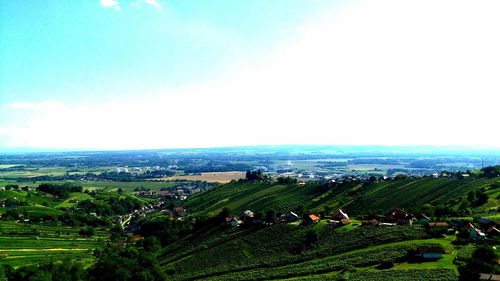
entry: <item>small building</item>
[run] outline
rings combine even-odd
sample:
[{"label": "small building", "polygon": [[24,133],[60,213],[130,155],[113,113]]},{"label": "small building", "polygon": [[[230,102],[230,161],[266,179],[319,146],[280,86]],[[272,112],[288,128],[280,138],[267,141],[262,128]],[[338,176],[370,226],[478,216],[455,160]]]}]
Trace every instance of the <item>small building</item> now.
[{"label": "small building", "polygon": [[496,226],[495,220],[494,222],[493,220],[486,218],[481,218],[477,221],[480,227],[485,230],[490,228],[491,227]]},{"label": "small building", "polygon": [[254,217],[254,213],[250,210],[247,210],[243,212],[242,217],[245,218],[252,218]]},{"label": "small building", "polygon": [[466,222],[462,220],[451,220],[450,222],[449,220],[449,224],[452,228],[456,229],[459,229],[464,227],[466,226]]},{"label": "small building", "polygon": [[418,223],[421,225],[426,225],[430,223],[431,221],[431,219],[427,216],[425,214],[419,213],[421,214],[416,214],[415,217],[416,218]]},{"label": "small building", "polygon": [[173,214],[176,216],[180,217],[184,217],[186,214],[186,212],[184,208],[182,207],[175,207],[173,210]]},{"label": "small building", "polygon": [[404,211],[400,209],[394,209],[393,211],[386,215],[386,222],[390,223],[394,223],[402,225],[412,224],[412,222],[413,214]]},{"label": "small building", "polygon": [[231,227],[235,227],[239,225],[239,221],[236,218],[232,217],[226,217],[225,221],[227,226]]},{"label": "small building", "polygon": [[342,225],[345,225],[350,224],[350,219],[349,218],[345,218],[341,220],[340,221]]},{"label": "small building", "polygon": [[314,223],[319,222],[320,218],[319,215],[314,214],[310,214],[305,216],[304,221],[306,223]]},{"label": "small building", "polygon": [[297,221],[299,217],[297,214],[291,211],[290,211],[288,212],[287,212],[281,216],[284,221],[290,222]]},{"label": "small building", "polygon": [[480,273],[479,280],[483,281],[483,280],[500,281],[500,275],[488,273]]},{"label": "small building", "polygon": [[329,220],[329,224],[335,226],[343,226],[349,224],[350,224],[350,220],[348,219],[343,219],[341,220]]},{"label": "small building", "polygon": [[[484,234],[481,230],[480,230],[474,227],[470,228],[471,227],[468,227],[469,231],[469,236],[471,239],[478,240],[482,240],[486,238],[485,232]],[[470,223],[469,224],[470,226]]]},{"label": "small building", "polygon": [[145,238],[140,235],[134,235],[133,238],[134,241],[136,242],[144,239]]},{"label": "small building", "polygon": [[429,222],[427,225],[428,228],[437,229],[447,229],[449,228],[449,224],[446,222]]},{"label": "small building", "polygon": [[490,237],[493,236],[500,236],[500,230],[493,226],[489,228],[486,232]]},{"label": "small building", "polygon": [[332,219],[335,220],[349,219],[349,217],[342,209],[338,209],[336,212],[331,215]]},{"label": "small building", "polygon": [[363,220],[362,222],[362,226],[375,226],[379,224],[379,221],[376,219],[373,219],[369,220]]}]

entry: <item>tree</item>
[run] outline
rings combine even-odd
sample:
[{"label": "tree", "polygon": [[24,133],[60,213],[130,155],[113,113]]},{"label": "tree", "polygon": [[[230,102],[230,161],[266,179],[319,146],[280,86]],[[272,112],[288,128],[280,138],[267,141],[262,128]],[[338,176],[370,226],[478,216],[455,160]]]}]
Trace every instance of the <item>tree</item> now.
[{"label": "tree", "polygon": [[227,207],[223,207],[218,216],[220,220],[224,220],[228,217],[230,217],[232,213],[231,211],[232,210]]},{"label": "tree", "polygon": [[90,276],[90,280],[99,281],[103,280],[142,281],[155,281],[166,280],[166,276],[161,269],[156,253],[145,250],[146,249],[140,250],[134,247],[120,248],[116,248],[112,246],[107,246],[107,247],[96,252],[96,262],[89,271]]},{"label": "tree", "polygon": [[498,256],[493,248],[489,246],[481,246],[483,247],[479,247],[473,252],[472,257],[479,260],[492,264],[496,264],[496,263]]},{"label": "tree", "polygon": [[246,173],[246,178],[247,180],[256,181],[261,181],[265,179],[266,177],[260,170],[256,171],[249,171],[249,169]]},{"label": "tree", "polygon": [[92,227],[84,227],[86,228],[82,228],[79,232],[79,233],[81,236],[90,237],[95,235],[95,229]]},{"label": "tree", "polygon": [[267,211],[266,214],[265,218],[265,222],[270,223],[275,223],[276,221],[276,212],[272,209],[271,209]]},{"label": "tree", "polygon": [[313,230],[309,230],[311,231],[308,231],[305,238],[305,242],[306,246],[311,246],[315,244],[318,240],[319,238],[318,233]]},{"label": "tree", "polygon": [[494,272],[498,271],[498,267],[497,262],[498,256],[492,246],[480,246],[473,252],[472,257],[465,266],[459,267],[460,276],[460,280],[479,280],[479,273],[484,272]]}]

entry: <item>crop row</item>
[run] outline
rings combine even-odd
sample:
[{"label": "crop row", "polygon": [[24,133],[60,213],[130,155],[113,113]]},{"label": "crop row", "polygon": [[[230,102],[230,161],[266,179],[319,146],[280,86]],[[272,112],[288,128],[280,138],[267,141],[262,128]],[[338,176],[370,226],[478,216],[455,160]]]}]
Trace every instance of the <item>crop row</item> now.
[{"label": "crop row", "polygon": [[375,227],[358,228],[346,233],[335,232],[333,228],[326,226],[319,233],[319,240],[314,246],[308,246],[304,244],[306,234],[312,227],[292,227],[285,224],[281,224],[262,229],[247,235],[234,239],[219,246],[195,254],[175,264],[167,265],[167,268],[184,277],[204,277],[242,270],[263,267],[273,267],[325,257],[377,245],[385,244],[399,241],[419,239],[428,237],[419,226]]}]

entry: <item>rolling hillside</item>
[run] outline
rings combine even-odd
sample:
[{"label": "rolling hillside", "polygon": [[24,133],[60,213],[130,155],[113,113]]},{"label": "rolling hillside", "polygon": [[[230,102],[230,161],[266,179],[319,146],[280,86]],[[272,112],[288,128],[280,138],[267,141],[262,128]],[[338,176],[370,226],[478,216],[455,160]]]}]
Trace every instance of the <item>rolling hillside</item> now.
[{"label": "rolling hillside", "polygon": [[327,208],[342,208],[355,215],[365,215],[373,213],[385,213],[394,208],[403,208],[408,209],[419,208],[427,204],[434,206],[439,205],[444,205],[454,209],[464,209],[459,204],[466,204],[468,193],[483,190],[488,196],[488,201],[480,206],[463,205],[473,214],[495,215],[500,204],[499,198],[500,192],[500,178],[489,179],[485,178],[460,179],[448,178],[420,178],[418,179],[408,179],[384,181],[369,184],[358,182],[354,182],[339,184],[328,184],[308,183],[304,185],[295,184],[283,185],[275,183],[263,183],[247,181],[232,182],[205,193],[199,194],[186,201],[185,206],[192,214],[203,214],[212,215],[216,214],[226,207],[238,214],[247,209],[258,211],[273,209],[277,212],[282,212],[304,208],[312,211]]},{"label": "rolling hillside", "polygon": [[[362,226],[358,219],[368,214],[383,214],[395,208],[427,211],[443,217],[456,215],[498,217],[500,179],[475,178],[465,179],[443,178],[412,178],[366,183],[353,181],[340,184],[334,183],[281,184],[242,180],[221,186],[211,191],[196,195],[184,202],[184,207],[195,217],[216,215],[224,208],[228,208],[237,216],[247,209],[262,213],[272,209],[278,212],[307,210],[320,212],[341,208],[347,211],[351,217],[351,224],[339,227],[328,224],[328,219],[315,224],[285,223],[257,226],[242,226],[231,228],[212,226],[194,232],[162,249],[160,260],[163,270],[174,280],[322,280],[326,279],[335,280],[459,280],[456,261],[469,258],[475,246],[462,246],[451,243],[456,235],[432,236],[421,225],[381,226]],[[407,254],[420,246],[440,246],[445,252],[440,259],[423,262],[411,262]],[[488,200],[477,205],[475,197],[479,193],[486,194]],[[384,264],[390,264],[390,269],[381,270]]]}]

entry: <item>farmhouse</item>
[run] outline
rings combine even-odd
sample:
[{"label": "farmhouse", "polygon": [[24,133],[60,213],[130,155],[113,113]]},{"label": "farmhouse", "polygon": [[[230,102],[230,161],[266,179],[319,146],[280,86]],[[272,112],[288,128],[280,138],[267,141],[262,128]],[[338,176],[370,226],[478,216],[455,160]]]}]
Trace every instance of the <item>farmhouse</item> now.
[{"label": "farmhouse", "polygon": [[349,219],[349,217],[343,210],[339,209],[336,212],[331,215],[332,219],[335,220]]}]

